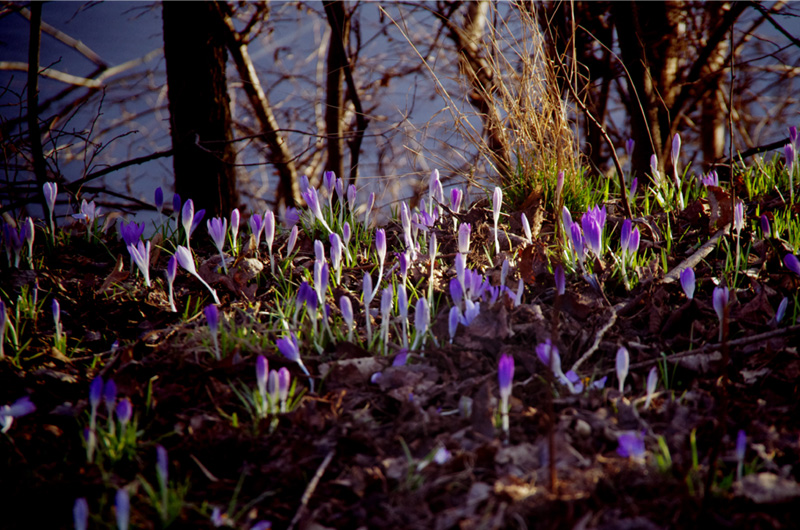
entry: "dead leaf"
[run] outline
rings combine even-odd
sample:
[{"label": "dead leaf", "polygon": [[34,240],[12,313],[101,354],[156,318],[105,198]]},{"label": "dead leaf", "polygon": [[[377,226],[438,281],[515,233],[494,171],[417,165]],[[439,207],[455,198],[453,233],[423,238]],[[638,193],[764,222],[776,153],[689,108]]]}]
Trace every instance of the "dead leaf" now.
[{"label": "dead leaf", "polygon": [[723,227],[732,221],[733,217],[733,211],[731,201],[731,196],[729,192],[717,186],[707,186],[707,195],[710,207],[710,212],[709,229],[713,231]]},{"label": "dead leaf", "polygon": [[97,292],[99,294],[103,293],[115,283],[119,283],[127,279],[130,273],[125,268],[122,255],[119,255],[113,270],[105,279],[101,287]]}]

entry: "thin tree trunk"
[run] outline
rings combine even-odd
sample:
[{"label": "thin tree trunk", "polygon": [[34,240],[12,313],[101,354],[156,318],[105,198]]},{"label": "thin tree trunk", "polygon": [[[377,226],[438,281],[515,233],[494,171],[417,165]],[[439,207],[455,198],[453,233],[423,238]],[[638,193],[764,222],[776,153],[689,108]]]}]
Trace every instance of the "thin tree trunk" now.
[{"label": "thin tree trunk", "polygon": [[42,146],[38,115],[38,87],[41,34],[42,12],[43,3],[33,1],[31,5],[30,24],[30,32],[28,56],[28,73],[27,77],[28,83],[27,91],[28,99],[28,111],[27,115],[28,121],[29,137],[33,167],[43,207],[45,206],[44,197],[42,187],[47,180],[47,169]]},{"label": "thin tree trunk", "polygon": [[279,182],[277,198],[278,203],[283,203],[287,206],[295,206],[302,202],[299,186],[298,176],[293,156],[285,139],[279,132],[279,127],[268,98],[261,85],[250,57],[246,45],[237,31],[227,10],[215,2],[219,14],[226,29],[225,34],[226,42],[242,81],[243,87],[261,128],[261,140],[269,147],[271,154],[270,160],[275,166],[279,175]]}]

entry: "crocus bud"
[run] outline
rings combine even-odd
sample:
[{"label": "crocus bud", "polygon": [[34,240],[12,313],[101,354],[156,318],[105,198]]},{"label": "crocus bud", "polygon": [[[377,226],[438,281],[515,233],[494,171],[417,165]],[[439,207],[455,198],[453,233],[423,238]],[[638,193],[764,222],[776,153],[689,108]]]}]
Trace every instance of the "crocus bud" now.
[{"label": "crocus bud", "polygon": [[182,201],[181,203],[181,198],[179,194],[175,193],[173,196],[172,201],[172,206],[173,212],[178,213],[181,211]]},{"label": "crocus bud", "polygon": [[681,140],[680,136],[677,132],[673,137],[672,144],[671,155],[673,166],[675,167],[677,173],[677,164],[680,153],[681,144]]},{"label": "crocus bud", "polygon": [[353,212],[357,205],[357,189],[355,184],[349,184],[347,192],[347,200],[350,211]]},{"label": "crocus bud", "polygon": [[787,268],[791,271],[800,276],[800,261],[795,255],[791,254],[787,254],[784,258],[784,263]]},{"label": "crocus bud", "polygon": [[117,491],[115,498],[117,528],[120,530],[127,530],[129,525],[130,513],[130,500],[129,495],[126,489],[122,488]]},{"label": "crocus bud", "polygon": [[166,485],[168,481],[168,455],[166,450],[162,445],[157,445],[156,448],[157,458],[157,462],[156,469],[159,480],[161,484]]},{"label": "crocus bud", "polygon": [[84,498],[77,498],[74,504],[73,511],[74,530],[86,530],[88,525],[89,510],[87,500]]},{"label": "crocus bud", "polygon": [[125,426],[128,424],[132,417],[132,404],[129,398],[126,397],[120,400],[117,405],[116,410],[116,415],[122,425]]},{"label": "crocus bud", "polygon": [[287,400],[290,387],[291,379],[291,375],[289,371],[286,367],[281,367],[278,371],[278,391],[279,399],[282,403],[282,407],[285,407],[285,403]]},{"label": "crocus bud", "polygon": [[775,322],[779,324],[785,315],[788,305],[788,298],[784,296],[781,302],[780,302],[777,310],[775,314]]},{"label": "crocus bud", "polygon": [[634,149],[635,143],[634,139],[631,138],[626,141],[625,147],[626,153],[628,157],[631,157]]},{"label": "crocus bud", "polygon": [[695,289],[695,274],[692,268],[690,267],[683,270],[680,275],[680,281],[682,288],[686,295],[688,299],[692,300]]},{"label": "crocus bud", "polygon": [[461,317],[459,308],[456,306],[452,306],[449,313],[448,324],[448,328],[450,339],[451,345],[454,339],[457,330],[458,324]]},{"label": "crocus bud", "polygon": [[116,385],[113,379],[109,379],[104,388],[103,394],[103,398],[108,408],[113,410],[116,403],[117,389]]},{"label": "crocus bud", "polygon": [[267,359],[263,355],[259,355],[256,362],[256,368],[257,384],[259,392],[263,399],[266,395],[267,379],[269,374],[268,363]]},{"label": "crocus bud", "polygon": [[563,295],[565,292],[565,275],[563,267],[560,264],[555,267],[555,284],[558,295]]},{"label": "crocus bud", "polygon": [[286,251],[286,256],[290,256],[295,247],[299,232],[298,228],[295,224],[292,228],[287,242]]},{"label": "crocus bud", "polygon": [[93,410],[96,409],[99,404],[102,397],[104,385],[103,379],[98,375],[92,382],[90,386],[89,401],[90,405]]},{"label": "crocus bud", "polygon": [[616,357],[616,373],[619,384],[619,392],[623,394],[625,380],[628,374],[630,361],[628,350],[624,347],[619,347]]},{"label": "crocus bud", "polygon": [[156,187],[154,194],[154,200],[155,206],[159,214],[161,214],[163,208],[164,198],[163,191],[161,187]]},{"label": "crocus bud", "polygon": [[737,434],[736,446],[735,450],[735,454],[737,462],[742,462],[745,458],[747,443],[747,438],[745,430],[739,430]]},{"label": "crocus bud", "polygon": [[658,374],[655,366],[650,371],[648,375],[646,386],[646,399],[644,407],[646,409],[648,409],[650,404],[657,385],[658,379]]},{"label": "crocus bud", "polygon": [[210,331],[214,334],[218,332],[220,321],[220,315],[217,306],[213,304],[211,304],[206,307],[204,311]]},{"label": "crocus bud", "polygon": [[513,378],[515,366],[513,357],[508,354],[503,354],[500,359],[498,366],[498,374],[499,390],[502,400],[507,403],[509,397],[510,397]]},{"label": "crocus bud", "polygon": [[469,252],[471,229],[471,224],[467,223],[461,223],[459,227],[458,234],[458,244],[459,252],[463,254],[468,254]]},{"label": "crocus bud", "polygon": [[761,215],[760,221],[763,237],[766,239],[770,238],[771,234],[771,230],[770,223],[768,217],[764,214]]},{"label": "crocus bud", "polygon": [[727,287],[721,286],[715,288],[712,296],[713,306],[721,324],[724,317],[724,310],[727,305],[729,301],[729,291]]},{"label": "crocus bud", "polygon": [[264,215],[264,226],[265,240],[267,244],[269,252],[271,253],[274,240],[275,232],[275,219],[274,214],[271,210],[267,210]]},{"label": "crocus bud", "polygon": [[526,214],[522,212],[521,219],[522,224],[524,235],[525,233],[526,240],[528,244],[532,244],[532,234],[530,225]]},{"label": "crocus bud", "polygon": [[51,216],[53,215],[56,203],[57,195],[57,183],[53,182],[46,182],[43,186],[43,192],[45,197],[45,201],[49,210]]},{"label": "crocus bud", "polygon": [[386,253],[387,247],[385,229],[377,229],[376,232],[376,239],[375,237],[376,249],[380,264],[381,269],[383,268],[383,264],[385,260]]}]

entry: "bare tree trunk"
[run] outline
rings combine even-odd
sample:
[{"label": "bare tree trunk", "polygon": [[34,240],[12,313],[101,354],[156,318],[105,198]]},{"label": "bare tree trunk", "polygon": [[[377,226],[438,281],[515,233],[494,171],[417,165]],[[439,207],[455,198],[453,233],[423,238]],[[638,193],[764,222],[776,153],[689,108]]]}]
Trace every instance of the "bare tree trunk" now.
[{"label": "bare tree trunk", "polygon": [[41,194],[43,208],[45,203],[42,187],[47,180],[47,169],[42,146],[38,115],[39,99],[38,88],[39,66],[41,34],[42,12],[43,3],[33,2],[31,6],[29,47],[28,54],[28,85],[27,89],[28,101],[28,128],[32,162],[39,192]]},{"label": "bare tree trunk", "polygon": [[279,127],[268,98],[261,85],[247,49],[247,45],[236,30],[226,4],[215,3],[219,14],[225,26],[225,38],[243,85],[246,94],[263,133],[260,138],[270,149],[271,155],[270,161],[275,165],[279,175],[279,183],[276,201],[287,206],[295,206],[302,202],[299,186],[298,176],[293,156],[285,139],[279,132]]},{"label": "bare tree trunk", "polygon": [[326,166],[326,171],[332,171],[339,177],[344,177],[344,143],[343,139],[344,129],[344,99],[342,91],[342,83],[344,79],[344,72],[347,62],[344,54],[349,38],[349,28],[350,22],[342,1],[324,2],[324,7],[331,30],[327,61],[326,103],[325,116],[328,156]]},{"label": "bare tree trunk", "polygon": [[164,2],[162,6],[164,37],[164,50],[166,61],[170,117],[176,189],[183,199],[192,198],[198,208],[206,209],[209,216],[226,215],[238,204],[235,167],[235,152],[232,145],[230,102],[226,84],[226,55],[218,10],[214,2]]},{"label": "bare tree trunk", "polygon": [[680,21],[682,2],[641,2],[611,3],[617,27],[622,59],[626,65],[630,76],[627,80],[629,88],[628,112],[631,117],[631,133],[636,142],[633,154],[632,167],[634,172],[641,175],[649,172],[650,157],[653,153],[658,154],[660,169],[664,169],[665,155],[665,146],[669,146],[668,137],[670,130],[671,111],[679,89],[676,83],[678,54],[681,44],[682,25]]}]

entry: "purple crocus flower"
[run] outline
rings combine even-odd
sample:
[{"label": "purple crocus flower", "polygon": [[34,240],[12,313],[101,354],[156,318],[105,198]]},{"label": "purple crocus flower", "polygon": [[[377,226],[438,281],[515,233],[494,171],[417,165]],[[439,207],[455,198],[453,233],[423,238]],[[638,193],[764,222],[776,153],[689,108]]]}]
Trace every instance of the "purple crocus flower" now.
[{"label": "purple crocus flower", "polygon": [[800,145],[800,135],[798,135],[798,129],[794,126],[789,126],[789,137],[791,142],[796,150]]},{"label": "purple crocus flower", "polygon": [[192,199],[188,199],[183,205],[181,213],[181,221],[186,238],[186,247],[190,249],[190,238],[192,231],[192,226],[194,219],[194,207]]},{"label": "purple crocus flower", "polygon": [[314,390],[314,385],[309,373],[302,360],[300,357],[299,349],[296,336],[290,332],[288,336],[284,336],[276,341],[276,345],[281,354],[291,361],[297,364],[309,379],[309,385],[312,393]]},{"label": "purple crocus flower", "polygon": [[768,217],[764,214],[761,215],[760,222],[763,236],[765,239],[769,239],[771,235],[771,230],[770,223]]},{"label": "purple crocus flower", "polygon": [[720,322],[719,341],[722,342],[723,338],[723,326],[725,309],[729,301],[729,291],[727,287],[721,286],[715,288],[712,295],[713,306]]},{"label": "purple crocus flower", "polygon": [[192,234],[200,224],[203,219],[205,215],[206,211],[205,209],[201,209],[195,213],[193,217],[191,226],[190,231]]},{"label": "purple crocus flower", "polygon": [[798,257],[792,254],[788,254],[784,256],[784,263],[787,268],[791,271],[800,276],[800,261]]},{"label": "purple crocus flower", "polygon": [[568,209],[564,205],[562,208],[562,223],[564,230],[566,234],[571,235],[571,233],[573,222],[572,217]]},{"label": "purple crocus flower", "polygon": [[463,200],[464,192],[459,188],[452,188],[450,194],[450,207],[453,212],[458,213],[460,209],[461,204]]},{"label": "purple crocus flower", "polygon": [[635,145],[635,143],[634,139],[630,138],[626,141],[625,147],[626,153],[629,158],[632,157],[633,150]]},{"label": "purple crocus flower", "polygon": [[781,322],[781,321],[785,315],[788,304],[788,298],[784,296],[779,304],[778,308],[775,314],[775,320],[776,324]]},{"label": "purple crocus flower", "polygon": [[502,427],[504,432],[508,433],[509,429],[508,406],[508,402],[511,394],[514,371],[514,360],[512,356],[508,354],[503,354],[500,359],[498,365],[498,374],[499,390],[501,401],[501,409]]},{"label": "purple crocus flower", "polygon": [[60,306],[60,305],[57,299],[53,298],[51,305],[55,329],[56,336],[60,339],[61,333]]},{"label": "purple crocus flower", "polygon": [[238,254],[238,233],[240,224],[240,220],[241,216],[238,208],[234,208],[231,213],[230,222],[231,242],[232,250],[234,254]]},{"label": "purple crocus flower", "polygon": [[680,281],[682,288],[686,295],[689,300],[693,299],[693,295],[695,290],[695,274],[693,268],[690,267],[683,270],[680,275]]},{"label": "purple crocus flower", "polygon": [[617,350],[615,368],[619,386],[618,388],[620,393],[624,393],[624,384],[628,374],[630,362],[629,353],[627,349],[623,346],[622,346]]},{"label": "purple crocus flower", "polygon": [[166,449],[160,445],[156,446],[157,461],[156,470],[159,481],[163,488],[165,488],[168,482],[168,455]]},{"label": "purple crocus flower", "polygon": [[14,419],[27,415],[35,411],[36,409],[35,405],[31,402],[29,396],[24,396],[16,400],[13,404],[0,406],[0,432],[5,433],[10,429],[13,423]]},{"label": "purple crocus flower", "polygon": [[286,405],[288,398],[291,382],[291,375],[289,371],[286,367],[281,367],[277,373],[277,387],[280,404],[280,410],[282,413],[286,411]]},{"label": "purple crocus flower", "polygon": [[620,434],[618,438],[618,445],[617,453],[624,458],[631,458],[637,460],[642,459],[646,453],[644,439],[642,433],[635,431],[627,431]]},{"label": "purple crocus flower", "polygon": [[260,242],[261,237],[264,229],[264,222],[262,216],[255,213],[250,216],[249,222],[249,226],[253,235],[254,235],[257,247]]},{"label": "purple crocus flower", "polygon": [[166,274],[168,283],[168,296],[170,307],[170,312],[177,312],[174,302],[173,291],[174,278],[175,279],[177,272],[177,261],[175,255],[169,258]]},{"label": "purple crocus flower", "polygon": [[738,236],[744,226],[744,205],[742,201],[737,201],[734,207],[734,221],[733,225],[736,232]]},{"label": "purple crocus flower", "polygon": [[675,172],[677,179],[678,167],[677,169],[681,146],[681,140],[680,136],[677,132],[673,137],[672,143],[671,154],[672,161]]},{"label": "purple crocus flower", "polygon": [[458,230],[458,248],[460,253],[465,254],[469,253],[470,242],[471,228],[471,224],[467,223],[461,223]]},{"label": "purple crocus flower", "polygon": [[638,178],[635,176],[632,180],[630,188],[630,197],[635,197],[638,186]]},{"label": "purple crocus flower", "polygon": [[461,318],[459,307],[454,305],[450,308],[448,319],[448,328],[450,339],[450,343],[452,344],[456,333],[459,321]]},{"label": "purple crocus flower", "polygon": [[555,282],[556,290],[558,295],[564,295],[565,291],[565,275],[563,267],[560,264],[556,266],[554,274],[555,278]]},{"label": "purple crocus flower", "polygon": [[132,259],[137,266],[145,280],[146,285],[149,289],[150,285],[149,269],[151,245],[150,241],[142,242],[140,239],[136,245],[131,244],[127,247]]},{"label": "purple crocus flower", "polygon": [[130,399],[126,397],[120,400],[117,405],[116,410],[116,415],[120,422],[124,427],[128,424],[132,417],[132,404]]},{"label": "purple crocus flower", "polygon": [[181,198],[179,194],[175,193],[173,196],[172,201],[172,207],[173,211],[177,216],[180,212],[182,207],[182,203]]},{"label": "purple crocus flower", "polygon": [[649,408],[654,393],[658,382],[658,375],[656,367],[652,367],[648,374],[646,385],[646,400],[644,406],[645,410]]},{"label": "purple crocus flower", "polygon": [[214,347],[214,354],[217,361],[221,360],[221,355],[219,346],[218,335],[220,323],[220,314],[216,305],[212,304],[206,307],[204,311],[211,334]]},{"label": "purple crocus flower", "polygon": [[581,265],[582,265],[585,258],[585,254],[584,241],[579,225],[573,223],[571,226],[570,232],[573,248]]},{"label": "purple crocus flower", "polygon": [[46,182],[43,186],[43,192],[45,197],[45,201],[50,215],[51,225],[54,223],[52,221],[55,210],[56,201],[58,192],[57,189],[58,187],[56,182]]},{"label": "purple crocus flower", "polygon": [[335,274],[336,284],[340,284],[342,265],[342,255],[343,247],[340,236],[334,232],[329,235],[330,247],[330,260]]},{"label": "purple crocus flower", "polygon": [[315,289],[320,306],[325,303],[325,295],[328,287],[329,279],[329,268],[326,262],[315,261],[314,266],[313,279],[314,277]]},{"label": "purple crocus flower", "polygon": [[269,372],[267,359],[262,355],[258,355],[256,362],[256,369],[257,385],[260,396],[261,396],[264,410],[266,410],[266,406],[267,384]]},{"label": "purple crocus flower", "polygon": [[90,385],[89,401],[91,409],[95,412],[101,400],[103,395],[104,382],[101,376],[95,377]]},{"label": "purple crocus flower", "polygon": [[415,311],[415,324],[416,334],[414,343],[411,349],[416,350],[418,346],[424,347],[425,341],[425,336],[428,330],[430,319],[430,312],[426,298],[419,298],[416,304]]},{"label": "purple crocus flower", "polygon": [[493,218],[494,224],[495,246],[496,254],[500,254],[500,250],[498,234],[498,224],[501,212],[502,200],[503,195],[500,187],[495,187],[493,194]]},{"label": "purple crocus flower", "polygon": [[117,490],[115,498],[116,516],[117,526],[119,530],[127,530],[129,525],[130,513],[130,500],[129,495],[126,489],[122,488]]},{"label": "purple crocus flower", "polygon": [[267,210],[264,215],[264,232],[270,258],[271,269],[273,276],[275,272],[274,266],[274,262],[272,250],[276,230],[274,213],[270,210]]},{"label": "purple crocus flower", "polygon": [[221,304],[214,289],[200,277],[196,270],[193,257],[189,248],[182,246],[178,246],[175,253],[175,256],[179,265],[196,278],[209,290],[213,297],[215,304]]},{"label": "purple crocus flower", "polygon": [[350,300],[347,296],[340,296],[340,309],[344,320],[347,326],[348,335],[347,338],[348,341],[352,341],[353,331],[354,318],[352,304]]},{"label": "purple crocus flower", "polygon": [[223,250],[227,233],[228,225],[227,219],[216,217],[207,221],[207,229],[210,236],[222,259],[223,265],[225,264],[223,253]]},{"label": "purple crocus flower", "polygon": [[332,231],[325,220],[321,209],[320,202],[317,190],[310,186],[302,196],[315,218],[316,218],[330,234]]},{"label": "purple crocus flower", "polygon": [[159,214],[163,213],[162,212],[164,201],[164,196],[162,188],[160,186],[155,189],[154,196],[154,200],[155,206]]},{"label": "purple crocus flower", "polygon": [[323,174],[323,184],[328,195],[332,196],[335,184],[335,179],[336,179],[334,171],[325,171]]},{"label": "purple crocus flower", "polygon": [[532,234],[530,225],[526,214],[523,212],[521,216],[521,221],[527,244],[532,244]]},{"label": "purple crocus flower", "polygon": [[620,235],[621,249],[623,253],[627,252],[628,246],[630,239],[631,232],[632,226],[632,221],[629,219],[625,219],[622,226]]},{"label": "purple crocus flower", "polygon": [[715,170],[711,170],[705,177],[701,178],[701,182],[704,186],[709,187],[707,186],[712,186],[719,187],[719,180],[717,172]]},{"label": "purple crocus flower", "polygon": [[105,403],[109,416],[110,417],[116,404],[117,388],[115,383],[113,379],[109,379],[104,388],[103,395],[103,399]]},{"label": "purple crocus flower", "polygon": [[134,244],[140,240],[145,228],[144,223],[138,224],[132,221],[127,223],[122,219],[119,224],[119,232],[126,246]]},{"label": "purple crocus flower", "polygon": [[347,192],[347,201],[350,212],[354,212],[357,206],[357,189],[355,184],[349,184]]},{"label": "purple crocus flower", "polygon": [[74,504],[73,511],[73,521],[75,530],[86,530],[88,525],[89,510],[87,500],[84,498],[77,498]]}]

